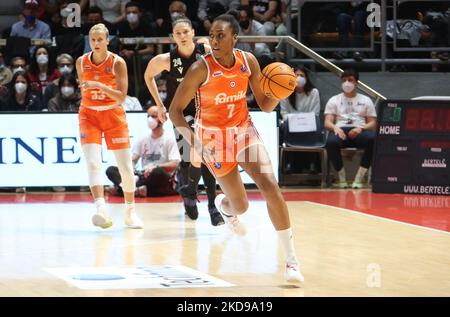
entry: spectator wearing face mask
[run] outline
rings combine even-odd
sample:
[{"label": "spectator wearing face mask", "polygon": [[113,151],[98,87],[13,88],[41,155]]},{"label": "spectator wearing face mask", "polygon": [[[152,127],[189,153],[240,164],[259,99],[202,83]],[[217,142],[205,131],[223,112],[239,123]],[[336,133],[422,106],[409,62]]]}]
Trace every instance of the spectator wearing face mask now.
[{"label": "spectator wearing face mask", "polygon": [[21,71],[26,72],[28,67],[27,64],[27,62],[25,58],[21,56],[16,56],[12,58],[10,62],[10,68],[13,74],[18,71]]},{"label": "spectator wearing face mask", "polygon": [[6,97],[1,100],[0,104],[1,111],[12,111],[16,112],[27,111],[41,111],[43,107],[39,96],[34,93],[31,88],[31,84],[26,72],[22,71],[17,71],[13,76],[12,80],[8,85],[8,93]]},{"label": "spectator wearing face mask", "polygon": [[[74,70],[74,61],[71,55],[64,53],[57,57],[56,62],[58,71],[62,75],[69,74],[73,74],[75,77]],[[54,81],[47,85],[43,95],[43,100],[44,106],[47,105],[50,100],[51,99],[56,96],[59,90],[58,85],[59,87],[59,82],[60,78],[54,79]]]},{"label": "spectator wearing face mask", "polygon": [[[294,69],[296,77],[296,85],[295,92],[285,99],[280,101],[280,109],[281,115],[284,121],[288,120],[288,115],[292,113],[313,113],[317,116],[319,116],[321,106],[319,92],[310,81],[309,76],[309,72],[301,66],[298,66]],[[320,159],[317,153],[307,153],[301,152],[297,153],[293,152],[288,152],[285,160],[286,164],[285,171],[289,173],[290,172],[313,173],[318,172],[318,166],[320,166]]]},{"label": "spectator wearing face mask", "polygon": [[296,77],[296,85],[295,92],[285,99],[280,101],[280,105],[281,113],[283,120],[286,120],[289,113],[308,112],[314,112],[318,116],[320,112],[320,98],[318,89],[314,87],[309,78],[309,74],[307,70],[300,66],[298,66],[294,69]]},{"label": "spectator wearing face mask", "polygon": [[[126,20],[121,23],[118,28],[119,37],[123,38],[142,37],[154,37],[154,32],[151,25],[145,21],[142,17],[143,13],[139,3],[131,1],[126,4]],[[154,45],[149,44],[139,45],[131,44],[133,45],[121,45],[120,51],[120,55],[126,59],[130,59],[135,54],[143,56],[151,56],[154,52]],[[147,59],[146,63],[149,61]]]},{"label": "spectator wearing face mask", "polygon": [[70,73],[65,73],[59,78],[58,87],[58,91],[55,97],[49,100],[48,105],[48,111],[55,112],[78,112],[79,107],[81,98],[77,81],[74,75]]},{"label": "spectator wearing face mask", "polygon": [[29,76],[32,83],[33,89],[38,93],[43,94],[47,86],[61,75],[56,67],[55,60],[53,56],[52,51],[49,47],[43,46],[38,46],[35,51],[32,58],[29,71]]},{"label": "spectator wearing face mask", "polygon": [[330,131],[326,143],[326,147],[328,156],[339,176],[339,185],[342,189],[348,187],[345,170],[343,164],[341,153],[341,148],[346,147],[353,147],[365,149],[364,151],[358,171],[352,185],[354,189],[362,188],[362,180],[372,163],[372,156],[375,136],[376,118],[376,112],[374,104],[370,98],[357,92],[357,85],[359,77],[358,71],[350,70],[345,70],[341,76],[341,85],[343,92],[331,98],[326,105],[325,112],[325,128]]},{"label": "spectator wearing face mask", "polygon": [[[135,196],[142,197],[176,195],[175,189],[175,180],[174,173],[181,159],[174,136],[164,131],[163,124],[158,118],[158,110],[156,106],[151,106],[147,112],[149,132],[137,140],[133,147],[132,156],[133,162],[135,167],[141,160],[141,169],[135,169],[135,174],[137,177],[136,189]],[[110,191],[110,194],[117,195],[124,195],[120,186],[121,178],[117,166],[112,166],[107,168],[106,175],[113,182],[114,186]]]},{"label": "spectator wearing face mask", "polygon": [[12,25],[10,36],[18,36],[27,37],[31,39],[51,39],[51,33],[49,25],[42,21],[37,18],[39,3],[37,0],[26,0],[24,3],[24,8],[22,12],[24,19],[23,21],[19,21]]},{"label": "spectator wearing face mask", "polygon": [[[242,6],[239,8],[237,20],[239,21],[240,29],[239,35],[248,36],[266,36],[267,34],[263,25],[259,22],[254,19],[254,14],[250,6]],[[262,69],[268,64],[272,62],[271,53],[269,48],[266,43],[239,43],[236,47],[243,50],[252,52],[258,60]]]}]

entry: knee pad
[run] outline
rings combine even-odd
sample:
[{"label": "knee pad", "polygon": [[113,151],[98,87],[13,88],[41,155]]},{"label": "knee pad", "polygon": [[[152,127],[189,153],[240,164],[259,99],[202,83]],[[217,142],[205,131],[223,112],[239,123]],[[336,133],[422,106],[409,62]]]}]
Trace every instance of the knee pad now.
[{"label": "knee pad", "polygon": [[82,148],[85,158],[88,172],[89,186],[103,186],[102,168],[101,157],[101,146],[97,144],[86,144],[82,146]]}]

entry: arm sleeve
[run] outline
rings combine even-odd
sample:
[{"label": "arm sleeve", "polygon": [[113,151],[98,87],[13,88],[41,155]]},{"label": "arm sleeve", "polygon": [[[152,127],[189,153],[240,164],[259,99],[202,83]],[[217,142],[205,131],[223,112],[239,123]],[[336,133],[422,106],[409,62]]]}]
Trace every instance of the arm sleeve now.
[{"label": "arm sleeve", "polygon": [[320,103],[320,97],[319,93],[317,89],[313,89],[311,93],[312,93],[312,102],[313,110],[316,115],[319,115],[320,113],[321,104]]},{"label": "arm sleeve", "polygon": [[377,117],[376,110],[374,104],[370,98],[368,97],[367,96],[366,109],[367,109],[366,112],[368,117]]},{"label": "arm sleeve", "polygon": [[331,97],[333,98],[330,98],[326,105],[324,113],[327,114],[337,114],[337,106],[336,102],[335,97]]}]

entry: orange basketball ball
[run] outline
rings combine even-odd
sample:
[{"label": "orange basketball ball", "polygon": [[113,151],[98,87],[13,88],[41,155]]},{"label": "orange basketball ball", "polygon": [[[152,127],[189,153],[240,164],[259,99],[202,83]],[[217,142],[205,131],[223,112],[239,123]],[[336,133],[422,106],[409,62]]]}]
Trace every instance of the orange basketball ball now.
[{"label": "orange basketball ball", "polygon": [[280,100],[286,98],[295,90],[296,84],[296,76],[292,68],[288,65],[284,63],[279,62],[275,62],[266,66],[262,71],[262,75],[260,79],[260,85],[263,92],[266,96],[271,98]]}]

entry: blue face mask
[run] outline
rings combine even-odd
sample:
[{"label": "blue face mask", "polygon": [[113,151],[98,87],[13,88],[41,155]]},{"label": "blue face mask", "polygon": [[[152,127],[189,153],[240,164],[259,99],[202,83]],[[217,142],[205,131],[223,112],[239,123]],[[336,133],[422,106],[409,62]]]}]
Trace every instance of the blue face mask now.
[{"label": "blue face mask", "polygon": [[36,16],[32,15],[25,15],[24,17],[27,23],[30,24],[34,24],[36,20]]}]

